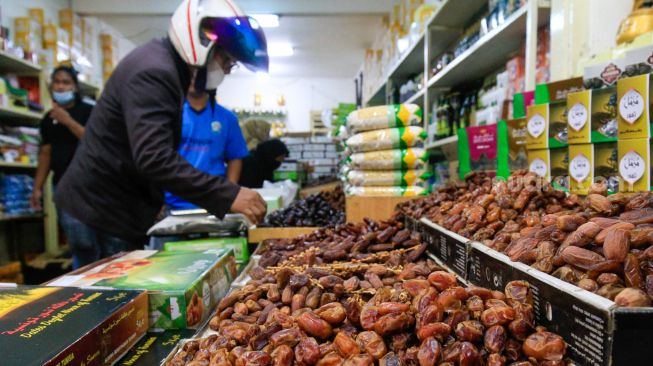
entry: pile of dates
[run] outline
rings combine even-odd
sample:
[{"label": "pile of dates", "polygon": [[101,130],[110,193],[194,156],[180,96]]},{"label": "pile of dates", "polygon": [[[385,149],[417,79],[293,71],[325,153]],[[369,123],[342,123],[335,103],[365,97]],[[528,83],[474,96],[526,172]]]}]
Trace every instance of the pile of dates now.
[{"label": "pile of dates", "polygon": [[312,195],[306,198],[295,201],[285,208],[274,211],[267,216],[264,223],[260,226],[277,227],[315,227],[332,226],[344,223],[345,219],[344,204],[340,205],[338,202],[338,197],[336,192],[321,192]]},{"label": "pile of dates", "polygon": [[346,203],[345,198],[345,194],[342,185],[337,185],[334,189],[320,192],[319,195],[331,205],[334,210],[343,211],[344,213]]},{"label": "pile of dates", "polygon": [[[475,287],[461,288],[452,274],[437,269],[433,263],[421,262],[413,263],[422,269],[402,278],[395,276],[383,277],[397,279],[376,284],[356,270],[344,270],[339,266],[350,266],[355,263],[338,263],[323,267],[324,275],[317,278],[302,271],[281,267],[268,270],[268,274],[225,297],[219,305],[217,314],[208,324],[215,334],[185,342],[166,366],[237,366],[254,365],[261,366],[308,365],[327,366],[410,365],[429,366],[477,365],[552,366],[565,364],[566,343],[561,337],[535,325],[531,295],[528,283],[517,281],[508,283],[504,292]],[[363,288],[363,282],[367,282],[373,287]],[[372,271],[385,271],[381,265]],[[429,272],[420,271],[431,268],[436,270]]]},{"label": "pile of dates", "polygon": [[525,263],[539,270],[615,301],[620,306],[633,307],[650,306],[653,299],[653,192],[626,194],[620,193],[608,196],[604,185],[594,183],[587,198],[567,194],[554,188],[531,173],[518,172],[505,181],[494,181],[482,174],[472,174],[465,181],[442,188],[428,197],[404,203],[399,208],[400,214],[417,218],[421,215],[446,228],[466,237],[480,242],[509,256],[511,260]]},{"label": "pile of dates", "polygon": [[366,219],[362,222],[342,224],[334,227],[322,228],[310,234],[290,239],[272,239],[264,241],[258,251],[262,255],[258,264],[262,267],[274,266],[281,263],[291,265],[310,265],[350,260],[367,261],[376,261],[380,258],[395,264],[414,262],[423,254],[427,247],[426,243],[422,242],[421,234],[405,228],[403,221],[394,220],[384,221],[377,221]]}]

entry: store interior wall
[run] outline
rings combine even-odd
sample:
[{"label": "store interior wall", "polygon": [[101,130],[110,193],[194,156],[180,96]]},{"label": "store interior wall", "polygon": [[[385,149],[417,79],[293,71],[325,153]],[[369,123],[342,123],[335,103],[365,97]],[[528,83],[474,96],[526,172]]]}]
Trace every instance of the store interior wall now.
[{"label": "store interior wall", "polygon": [[[272,77],[266,80],[252,74],[235,76],[227,77],[218,90],[218,99],[220,103],[229,108],[241,108],[254,105],[255,94],[259,93],[261,97],[261,106],[256,108],[269,109],[275,109],[284,108],[287,112],[286,128],[290,132],[306,132],[310,130],[310,111],[321,110],[335,107],[341,102],[354,102],[355,87],[352,78],[312,78]],[[282,94],[286,102],[284,107],[278,106],[277,99]]]}]

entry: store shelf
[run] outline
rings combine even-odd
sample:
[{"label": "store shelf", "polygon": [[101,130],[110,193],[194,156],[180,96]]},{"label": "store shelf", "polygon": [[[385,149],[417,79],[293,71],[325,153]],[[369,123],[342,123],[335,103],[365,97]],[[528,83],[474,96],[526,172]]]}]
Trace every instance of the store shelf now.
[{"label": "store shelf", "polygon": [[485,0],[467,0],[463,1],[457,0],[448,0],[443,3],[427,23],[431,34],[429,48],[429,57],[435,57],[443,53],[461,35],[473,16],[487,6],[488,2]]},{"label": "store shelf", "polygon": [[12,215],[8,215],[0,214],[0,222],[18,221],[23,220],[32,220],[41,219],[45,216],[41,213],[35,213],[37,214],[32,214]]},{"label": "store shelf", "polygon": [[37,163],[28,163],[12,162],[8,162],[0,161],[0,168],[17,168],[34,169],[37,167]]},{"label": "store shelf", "polygon": [[385,103],[386,97],[385,93],[386,83],[384,83],[378,87],[371,95],[369,99],[363,103],[366,106],[371,106],[383,104]]},{"label": "store shelf", "polygon": [[447,146],[451,144],[457,144],[458,140],[458,136],[457,135],[453,135],[453,136],[438,140],[432,143],[426,145],[426,149],[429,150],[440,148]]},{"label": "store shelf", "polygon": [[[509,17],[503,25],[493,30],[484,36],[480,40],[454,60],[441,71],[427,82],[427,88],[442,91],[460,84],[473,81],[484,77],[504,65],[512,53],[524,43],[525,39],[528,7],[524,6]],[[542,25],[548,22],[550,12],[549,8],[541,8],[538,12],[538,24]]]},{"label": "store shelf", "polygon": [[408,104],[412,103],[416,104],[420,104],[420,103],[423,99],[425,92],[426,89],[422,88],[416,93],[405,101],[404,103]]},{"label": "store shelf", "polygon": [[410,47],[399,60],[390,70],[388,74],[388,79],[404,80],[414,76],[424,71],[424,35],[422,34],[416,42],[410,46]]},{"label": "store shelf", "polygon": [[4,122],[10,119],[18,120],[25,122],[37,123],[43,118],[43,114],[26,110],[15,109],[7,107],[0,107],[0,122]]},{"label": "store shelf", "polygon": [[21,74],[34,73],[38,73],[43,69],[38,65],[20,58],[9,53],[5,51],[0,50],[0,70],[3,74],[8,73],[17,73]]}]

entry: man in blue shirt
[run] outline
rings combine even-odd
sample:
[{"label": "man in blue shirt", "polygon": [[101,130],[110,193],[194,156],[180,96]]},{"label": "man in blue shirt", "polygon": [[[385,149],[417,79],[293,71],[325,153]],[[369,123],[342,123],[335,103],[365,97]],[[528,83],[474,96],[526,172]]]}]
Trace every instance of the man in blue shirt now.
[{"label": "man in blue shirt", "polygon": [[[242,158],[248,156],[249,152],[235,114],[215,102],[214,96],[202,91],[197,92],[191,84],[183,110],[182,133],[178,153],[196,168],[208,174],[225,177],[230,181],[237,184],[240,178],[242,167]],[[172,210],[196,209],[198,207],[166,191],[165,198],[167,206]]]}]

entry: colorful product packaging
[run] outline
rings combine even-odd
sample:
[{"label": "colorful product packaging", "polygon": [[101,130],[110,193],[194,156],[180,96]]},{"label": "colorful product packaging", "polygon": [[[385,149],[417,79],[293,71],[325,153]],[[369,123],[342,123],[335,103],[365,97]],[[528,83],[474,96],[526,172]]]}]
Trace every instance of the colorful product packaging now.
[{"label": "colorful product packaging", "polygon": [[428,160],[429,156],[428,151],[422,148],[410,148],[406,149],[400,149],[376,151],[353,154],[347,159],[353,169],[362,170],[396,170],[419,169],[423,168]]},{"label": "colorful product packaging", "polygon": [[607,142],[616,142],[618,129],[617,116],[617,87],[606,87],[608,88],[587,90],[569,94],[567,100],[568,144],[575,144],[600,143]]},{"label": "colorful product packaging", "polygon": [[377,197],[382,196],[389,197],[411,197],[423,195],[426,195],[430,192],[427,188],[415,186],[402,187],[394,186],[358,187],[350,186],[345,189],[346,194],[350,196],[372,196]]},{"label": "colorful product packaging", "polygon": [[508,166],[510,171],[514,171],[522,169],[528,169],[527,138],[526,118],[515,119],[506,121],[508,140]]},{"label": "colorful product packaging", "polygon": [[570,192],[581,195],[587,195],[593,182],[601,182],[607,184],[609,195],[618,192],[619,188],[618,155],[617,142],[605,142],[607,143],[587,144],[575,144],[569,146],[569,176]]},{"label": "colorful product packaging", "polygon": [[568,190],[569,186],[569,178],[568,174],[569,166],[569,159],[568,148],[559,148],[557,149],[528,150],[528,170],[535,173],[539,176],[549,180],[556,189]]},{"label": "colorful product packaging", "polygon": [[469,172],[476,171],[485,171],[493,175],[506,178],[510,175],[508,163],[508,133],[505,121],[501,121],[494,125],[468,127],[464,129],[458,129],[458,136],[459,176],[462,181]]},{"label": "colorful product packaging", "polygon": [[605,87],[611,87],[616,85],[618,80],[622,78],[626,65],[625,59],[623,58],[616,58],[608,60],[596,62],[584,68],[583,77],[583,82],[586,89],[599,89]]},{"label": "colorful product packaging", "polygon": [[346,142],[347,148],[354,153],[359,152],[363,152],[394,149],[405,149],[411,147],[421,147],[426,139],[427,134],[422,127],[416,126],[403,127],[376,130],[359,133],[349,138]]},{"label": "colorful product packaging", "polygon": [[620,183],[619,192],[633,192],[653,190],[651,178],[651,139],[626,139],[618,141],[618,167],[620,178]]},{"label": "colorful product packaging", "polygon": [[139,291],[58,287],[18,286],[12,287],[0,288],[0,344],[3,350],[1,365],[41,365],[52,366],[71,365],[104,366],[112,365],[131,349],[147,331],[148,323],[148,298],[145,292]]},{"label": "colorful product packaging", "polygon": [[617,84],[618,127],[618,137],[620,141],[626,139],[648,139],[652,137],[652,131],[650,115],[650,74],[621,79]]},{"label": "colorful product packaging", "polygon": [[351,112],[347,118],[347,127],[351,133],[355,133],[372,130],[398,127],[417,126],[421,125],[422,121],[422,110],[417,104],[396,104],[394,105],[388,105],[365,108]]},{"label": "colorful product packaging", "polygon": [[410,186],[426,187],[428,180],[432,177],[432,173],[425,169],[410,169],[405,171],[399,170],[377,171],[367,171],[353,170],[348,172],[346,176],[347,182],[353,186],[399,186],[403,187]]},{"label": "colorful product packaging", "polygon": [[566,102],[567,96],[570,93],[576,92],[584,90],[582,78],[578,77],[579,78],[573,78],[556,81],[544,84],[537,85],[535,91],[535,104],[541,104],[559,102]]},{"label": "colorful product packaging", "polygon": [[149,332],[115,365],[120,366],[143,366],[160,365],[165,358],[169,355],[179,342],[183,339],[191,338],[195,334],[195,330],[169,330],[161,332]]},{"label": "colorful product packaging", "polygon": [[227,291],[237,272],[233,249],[212,249],[201,252],[197,251],[175,251],[159,252],[151,250],[134,251],[111,261],[94,267],[85,272],[68,276],[63,276],[48,285],[55,286],[96,287],[123,289],[138,289],[147,290],[149,298],[150,329],[182,329],[187,328],[196,329],[206,320],[218,301]]},{"label": "colorful product packaging", "polygon": [[527,145],[528,149],[561,148],[567,146],[568,137],[567,122],[566,99],[565,101],[533,105],[528,107],[527,118]]},{"label": "colorful product packaging", "polygon": [[167,251],[203,251],[211,249],[233,249],[236,261],[240,263],[248,262],[250,256],[247,241],[247,239],[243,237],[225,238],[219,238],[208,238],[184,241],[168,242],[164,244],[164,250]]}]

